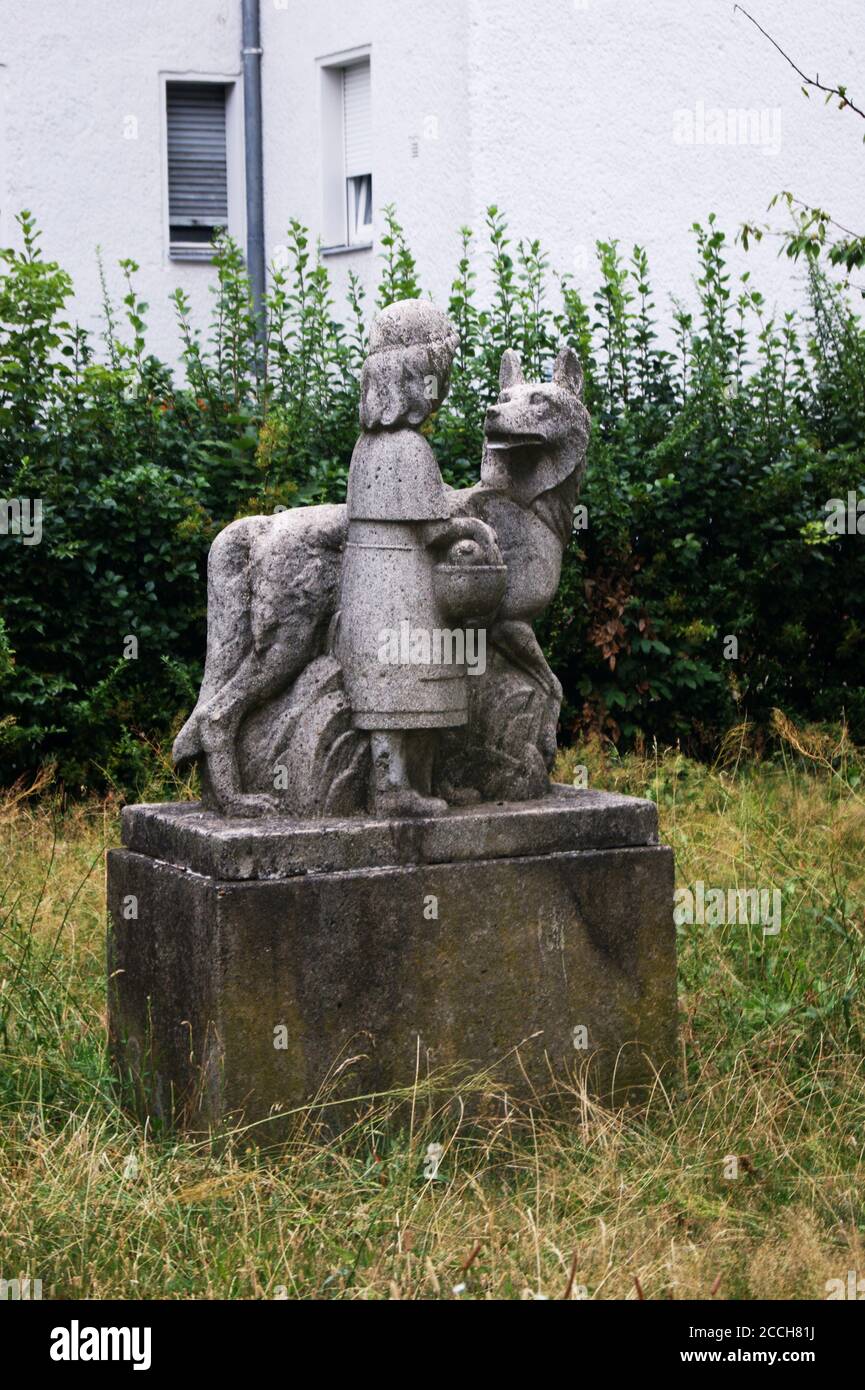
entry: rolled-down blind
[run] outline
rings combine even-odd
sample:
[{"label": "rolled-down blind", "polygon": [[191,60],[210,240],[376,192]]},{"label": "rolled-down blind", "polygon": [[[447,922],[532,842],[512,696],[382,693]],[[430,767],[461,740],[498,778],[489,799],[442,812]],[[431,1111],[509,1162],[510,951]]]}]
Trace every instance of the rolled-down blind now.
[{"label": "rolled-down blind", "polygon": [[167,83],[167,120],[169,219],[172,228],[198,227],[213,228],[227,224],[228,213],[225,105],[226,89],[222,83]]},{"label": "rolled-down blind", "polygon": [[370,174],[372,165],[371,116],[371,88],[369,59],[343,68],[343,93],[345,160],[346,164],[345,173],[347,178]]}]

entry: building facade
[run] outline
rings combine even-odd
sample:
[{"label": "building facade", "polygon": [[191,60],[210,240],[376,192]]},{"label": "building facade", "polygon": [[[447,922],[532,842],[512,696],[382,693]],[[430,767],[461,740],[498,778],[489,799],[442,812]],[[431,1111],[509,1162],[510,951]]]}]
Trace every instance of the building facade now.
[{"label": "building facade", "polygon": [[[671,293],[687,299],[695,268],[691,223],[714,211],[731,237],[743,221],[764,219],[771,194],[787,188],[854,228],[861,203],[863,161],[861,121],[801,95],[799,80],[781,56],[729,0],[425,0],[260,0],[265,248],[268,260],[282,258],[289,219],[298,217],[321,243],[339,301],[351,268],[371,291],[379,274],[380,209],[393,202],[417,258],[424,289],[444,304],[459,255],[459,227],[469,225],[482,241],[485,208],[493,202],[506,214],[513,237],[539,237],[557,271],[570,274],[586,293],[595,285],[594,244],[600,238],[647,246],[659,309]],[[169,293],[179,285],[189,295],[197,322],[206,322],[214,273],[207,247],[213,225],[225,225],[246,244],[241,0],[39,0],[0,0],[0,243],[16,241],[15,212],[29,207],[42,227],[44,251],[72,274],[77,292],[73,314],[98,332],[101,299],[96,250],[100,246],[111,290],[120,295],[119,258],[136,260],[138,292],[148,302],[149,346],[169,361],[177,358],[178,338]],[[863,0],[753,0],[753,14],[803,68],[854,87],[865,43]],[[749,269],[770,303],[785,308],[802,301],[795,273],[769,240],[749,256],[734,252],[734,270]]]}]

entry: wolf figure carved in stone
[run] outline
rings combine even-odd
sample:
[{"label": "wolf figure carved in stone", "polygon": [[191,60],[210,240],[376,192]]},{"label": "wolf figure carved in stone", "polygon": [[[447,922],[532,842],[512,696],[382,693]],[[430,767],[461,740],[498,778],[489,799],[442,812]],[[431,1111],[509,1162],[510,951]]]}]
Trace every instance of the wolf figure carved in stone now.
[{"label": "wolf figure carved in stone", "polygon": [[[356,724],[340,659],[340,597],[349,523],[346,506],[325,504],[241,519],[228,525],[214,540],[208,563],[208,628],[205,672],[197,704],[174,743],[175,763],[199,762],[204,805],[227,816],[279,814],[297,817],[378,814],[370,730]],[[499,400],[487,410],[480,482],[469,489],[442,488],[441,545],[453,547],[445,561],[486,543],[487,570],[506,569],[496,607],[485,616],[487,669],[467,681],[467,720],[438,730],[423,748],[425,791],[416,813],[471,800],[533,800],[547,793],[562,693],[531,626],[555,597],[584,467],[589,418],[582,401],[582,373],[576,353],[569,346],[558,354],[550,382],[525,382],[518,354],[510,349],[502,356]],[[442,574],[460,580],[459,564],[443,565]]]}]

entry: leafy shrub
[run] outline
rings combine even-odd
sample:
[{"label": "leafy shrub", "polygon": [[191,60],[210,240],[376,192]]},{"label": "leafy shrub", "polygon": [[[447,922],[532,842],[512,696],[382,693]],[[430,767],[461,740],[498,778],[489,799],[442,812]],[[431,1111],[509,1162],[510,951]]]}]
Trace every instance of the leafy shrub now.
[{"label": "leafy shrub", "polygon": [[[602,733],[621,745],[654,737],[706,754],[744,717],[767,729],[775,706],[806,722],[847,719],[855,737],[865,737],[865,568],[856,536],[830,536],[823,524],[827,500],[864,490],[865,333],[839,292],[811,267],[809,320],[773,316],[747,275],[734,293],[716,220],[694,227],[698,255],[697,310],[675,305],[667,324],[658,323],[645,252],[637,246],[626,260],[615,241],[598,244],[599,285],[589,305],[565,276],[551,305],[551,271],[538,241],[511,241],[502,212],[491,206],[485,220],[493,287],[489,304],[478,303],[475,237],[464,227],[448,309],[462,336],[450,394],[428,428],[446,479],[458,487],[478,478],[485,407],[496,397],[500,352],[515,345],[530,374],[544,375],[564,341],[581,354],[594,426],[583,498],[589,526],[576,528],[556,601],[540,626],[548,654],[565,687],[564,737]],[[0,497],[43,499],[43,536],[38,547],[0,534],[0,779],[11,780],[50,759],[72,787],[109,783],[134,792],[153,771],[152,744],[170,735],[194,698],[204,650],[206,553],[217,530],[238,515],[344,497],[349,458],[357,433],[358,382],[367,322],[363,291],[352,277],[344,311],[334,307],[328,274],[299,222],[289,226],[285,264],[273,267],[262,322],[257,322],[241,252],[228,237],[217,245],[212,322],[199,327],[181,290],[173,298],[182,345],[184,384],[147,351],[147,305],[137,297],[135,262],[121,262],[127,288],[119,309],[105,296],[102,347],[64,317],[72,285],[60,266],[43,258],[33,218],[21,215],[22,249],[0,253]],[[422,293],[421,277],[393,208],[387,208],[377,305]]]}]

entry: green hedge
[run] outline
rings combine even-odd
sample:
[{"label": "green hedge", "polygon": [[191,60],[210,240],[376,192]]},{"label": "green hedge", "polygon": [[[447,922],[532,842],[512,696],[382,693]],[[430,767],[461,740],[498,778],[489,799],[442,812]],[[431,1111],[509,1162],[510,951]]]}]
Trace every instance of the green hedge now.
[{"label": "green hedge", "polygon": [[[597,730],[621,743],[655,736],[707,755],[745,717],[760,731],[776,706],[802,722],[847,720],[855,737],[865,737],[865,566],[862,537],[830,534],[824,524],[828,499],[864,492],[865,335],[848,302],[812,267],[809,318],[773,317],[747,277],[731,290],[723,234],[713,220],[695,228],[698,297],[693,314],[675,305],[661,334],[642,249],[625,259],[615,242],[598,244],[598,289],[588,305],[565,276],[556,284],[538,242],[511,242],[500,211],[490,208],[483,253],[465,228],[448,309],[462,336],[450,397],[431,424],[431,437],[448,480],[459,486],[478,477],[484,409],[496,394],[499,356],[506,345],[519,348],[529,374],[542,375],[562,342],[574,345],[583,359],[594,426],[584,493],[589,525],[575,531],[558,599],[542,625],[546,650],[567,691],[561,730],[566,741]],[[288,264],[272,271],[263,344],[256,336],[242,255],[228,238],[218,246],[212,321],[196,326],[182,292],[173,295],[186,368],[183,386],[147,351],[146,306],[136,295],[134,262],[121,262],[127,290],[120,307],[104,301],[105,330],[98,344],[63,317],[72,286],[61,268],[43,258],[32,217],[21,214],[22,250],[0,251],[0,498],[42,498],[44,531],[38,546],[0,533],[0,780],[9,782],[51,759],[70,788],[113,784],[133,793],[152,768],[151,746],[165,740],[194,700],[204,649],[206,553],[217,530],[238,515],[342,497],[357,426],[357,383],[369,310],[353,277],[346,306],[335,309],[327,273],[299,223],[290,226]],[[387,210],[378,305],[423,292],[418,270],[392,208]],[[479,255],[490,259],[493,292],[482,307],[474,285]]]}]

